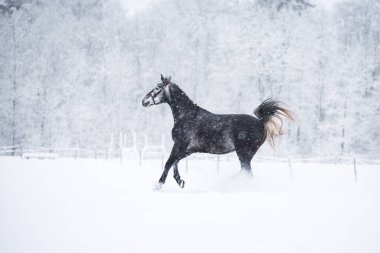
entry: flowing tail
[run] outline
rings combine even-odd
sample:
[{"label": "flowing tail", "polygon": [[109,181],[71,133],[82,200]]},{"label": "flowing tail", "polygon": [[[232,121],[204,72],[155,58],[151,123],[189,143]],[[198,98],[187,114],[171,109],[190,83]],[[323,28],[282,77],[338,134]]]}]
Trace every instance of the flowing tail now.
[{"label": "flowing tail", "polygon": [[259,107],[255,109],[254,113],[261,121],[264,125],[265,129],[266,137],[272,147],[274,147],[274,137],[283,134],[282,129],[283,122],[281,116],[290,120],[294,120],[292,112],[285,108],[281,102],[269,98],[262,102]]}]

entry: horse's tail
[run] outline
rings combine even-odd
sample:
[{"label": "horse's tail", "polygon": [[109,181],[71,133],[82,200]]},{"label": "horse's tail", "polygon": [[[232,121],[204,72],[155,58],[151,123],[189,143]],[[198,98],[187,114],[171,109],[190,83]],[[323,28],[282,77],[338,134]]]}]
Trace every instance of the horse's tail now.
[{"label": "horse's tail", "polygon": [[259,107],[255,109],[254,113],[260,120],[264,125],[265,129],[266,137],[272,147],[274,147],[274,137],[283,134],[282,129],[282,124],[283,124],[281,116],[286,118],[290,120],[294,120],[292,112],[285,108],[281,102],[269,98],[262,102]]}]

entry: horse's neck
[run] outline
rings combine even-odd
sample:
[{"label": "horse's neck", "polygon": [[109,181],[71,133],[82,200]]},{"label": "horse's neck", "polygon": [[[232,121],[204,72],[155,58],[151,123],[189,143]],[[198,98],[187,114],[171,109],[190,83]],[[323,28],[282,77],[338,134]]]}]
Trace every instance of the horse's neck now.
[{"label": "horse's neck", "polygon": [[170,91],[170,100],[169,104],[171,108],[175,123],[176,122],[185,117],[191,117],[196,113],[198,106],[195,104],[193,102],[177,85],[174,85]]}]

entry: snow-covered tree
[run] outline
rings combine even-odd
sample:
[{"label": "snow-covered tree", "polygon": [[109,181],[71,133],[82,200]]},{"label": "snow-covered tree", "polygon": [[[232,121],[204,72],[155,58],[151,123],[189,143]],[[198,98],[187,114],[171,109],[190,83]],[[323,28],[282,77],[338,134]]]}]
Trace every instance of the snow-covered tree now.
[{"label": "snow-covered tree", "polygon": [[[89,147],[107,147],[110,135],[116,136],[121,132],[131,130],[137,132],[140,139],[146,133],[158,141],[164,133],[169,138],[173,121],[169,107],[163,106],[147,110],[141,106],[141,98],[158,83],[160,74],[169,75],[197,103],[214,113],[251,113],[265,98],[274,97],[284,102],[295,112],[296,124],[286,125],[286,134],[277,140],[280,152],[306,156],[350,153],[354,152],[376,156],[380,151],[378,143],[380,126],[378,99],[380,95],[380,4],[377,0],[345,1],[332,10],[324,10],[316,1],[286,0],[200,0],[192,1],[164,0],[153,4],[145,10],[131,15],[125,14],[118,1],[90,0],[81,1],[39,0],[0,1],[0,145],[11,145],[23,142],[28,146],[63,147],[79,145]],[[270,152],[269,146],[262,151]]]}]

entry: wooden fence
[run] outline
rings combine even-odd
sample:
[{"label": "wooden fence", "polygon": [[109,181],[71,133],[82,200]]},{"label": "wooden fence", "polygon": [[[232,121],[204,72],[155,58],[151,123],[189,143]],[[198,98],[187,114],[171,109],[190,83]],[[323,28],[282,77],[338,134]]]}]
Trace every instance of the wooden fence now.
[{"label": "wooden fence", "polygon": [[[161,135],[161,139],[159,143],[153,143],[149,140],[148,135],[144,136],[143,146],[138,149],[136,134],[132,132],[127,139],[127,134],[121,133],[119,137],[119,148],[86,148],[77,146],[73,148],[39,147],[26,147],[21,143],[14,146],[10,146],[0,147],[0,156],[16,156],[25,159],[55,159],[59,157],[66,157],[75,159],[86,158],[97,160],[101,159],[107,161],[111,159],[117,159],[122,163],[126,160],[134,159],[138,160],[140,167],[145,160],[158,159],[161,161],[161,166],[163,169],[165,161],[169,157],[169,152],[166,148],[165,141],[165,137]],[[291,177],[293,174],[293,163],[322,163],[345,164],[352,164],[355,181],[357,180],[357,165],[370,164],[380,165],[380,160],[370,159],[362,157],[358,157],[354,154],[350,155],[338,155],[318,157],[296,158],[291,156],[273,157],[256,155],[253,159],[254,162],[286,163]],[[219,173],[220,163],[232,159],[236,159],[236,155],[233,153],[224,155],[198,154],[194,154],[185,159],[185,163],[186,173],[188,170],[188,160],[203,160],[214,161],[217,173]]]}]

